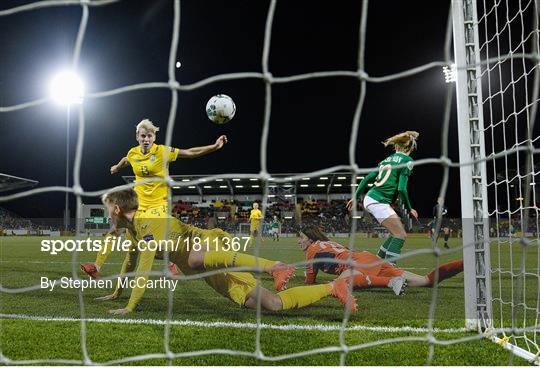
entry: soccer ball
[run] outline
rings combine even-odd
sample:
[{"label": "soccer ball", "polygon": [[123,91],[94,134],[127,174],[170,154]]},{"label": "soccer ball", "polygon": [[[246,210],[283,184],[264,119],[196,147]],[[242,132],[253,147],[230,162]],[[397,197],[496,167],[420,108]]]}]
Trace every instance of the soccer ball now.
[{"label": "soccer ball", "polygon": [[206,106],[206,110],[208,118],[213,122],[217,124],[224,124],[230,121],[234,116],[236,111],[236,107],[234,101],[228,96],[223,94],[219,94],[210,98]]}]

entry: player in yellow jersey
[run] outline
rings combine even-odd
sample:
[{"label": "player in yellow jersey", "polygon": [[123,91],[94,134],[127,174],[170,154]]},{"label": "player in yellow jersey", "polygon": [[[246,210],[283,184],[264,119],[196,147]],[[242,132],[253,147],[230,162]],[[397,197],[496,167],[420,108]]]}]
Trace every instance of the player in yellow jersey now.
[{"label": "player in yellow jersey", "polygon": [[[129,258],[125,271],[132,272],[137,266],[134,286],[127,307],[108,311],[112,314],[122,315],[133,312],[144,294],[150,272],[155,258],[162,259],[164,255],[164,248],[149,246],[151,241],[158,242],[169,239],[175,246],[168,250],[169,259],[176,264],[185,275],[193,275],[212,270],[231,267],[261,267],[274,278],[274,286],[280,293],[274,294],[265,288],[258,286],[255,278],[248,272],[222,272],[204,278],[207,284],[219,293],[241,306],[254,309],[257,305],[256,295],[260,292],[262,308],[274,311],[303,307],[314,303],[327,296],[334,296],[354,312],[357,308],[356,301],[351,294],[346,280],[341,279],[325,284],[297,287],[285,290],[288,279],[294,275],[294,266],[230,250],[226,246],[232,239],[231,235],[220,229],[205,230],[183,223],[179,220],[159,211],[138,211],[137,193],[131,188],[106,194],[102,199],[116,228],[127,228],[130,239],[136,244],[142,241],[143,245],[134,246],[128,254]],[[118,298],[120,291],[118,287],[114,294],[101,298],[101,300],[112,300]],[[193,245],[197,238],[201,244],[210,244],[198,248]]]},{"label": "player in yellow jersey", "polygon": [[252,239],[257,237],[259,234],[261,230],[262,218],[262,213],[257,202],[254,202],[252,205],[253,209],[251,210],[249,219],[250,223],[250,236]]},{"label": "player in yellow jersey", "polygon": [[[136,179],[136,183],[154,178],[161,179],[167,177],[169,164],[179,158],[193,158],[205,155],[220,149],[227,143],[227,138],[224,134],[218,138],[214,144],[205,146],[182,149],[155,144],[156,134],[159,130],[150,120],[144,118],[136,127],[136,139],[139,145],[130,149],[124,158],[110,168],[111,174],[115,174],[124,167],[131,166]],[[140,184],[135,187],[139,200],[139,211],[144,211],[156,210],[167,214],[167,207],[168,185],[160,180]],[[105,262],[110,252],[106,251],[98,254],[95,262],[81,264],[81,270],[93,277],[98,277],[100,269]],[[170,263],[169,268],[172,274],[177,274],[175,265]]]}]

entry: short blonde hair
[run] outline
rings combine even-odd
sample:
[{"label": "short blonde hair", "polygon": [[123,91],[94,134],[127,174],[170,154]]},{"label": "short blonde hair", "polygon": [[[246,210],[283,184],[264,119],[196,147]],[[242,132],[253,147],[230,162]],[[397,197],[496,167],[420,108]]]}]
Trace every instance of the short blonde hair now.
[{"label": "short blonde hair", "polygon": [[152,121],[148,119],[145,119],[141,121],[141,122],[137,124],[136,129],[136,134],[137,136],[140,130],[140,129],[144,129],[148,131],[150,131],[155,134],[155,133],[159,131],[159,127],[155,126]]},{"label": "short blonde hair", "polygon": [[419,136],[419,133],[415,131],[405,131],[386,139],[383,143],[385,147],[391,145],[393,146],[395,150],[404,151],[402,152],[410,153],[417,148],[417,140]]},{"label": "short blonde hair", "polygon": [[137,193],[134,189],[130,188],[125,190],[114,191],[107,193],[102,196],[102,200],[103,204],[109,204],[118,205],[122,212],[128,212],[136,210],[139,206]]}]

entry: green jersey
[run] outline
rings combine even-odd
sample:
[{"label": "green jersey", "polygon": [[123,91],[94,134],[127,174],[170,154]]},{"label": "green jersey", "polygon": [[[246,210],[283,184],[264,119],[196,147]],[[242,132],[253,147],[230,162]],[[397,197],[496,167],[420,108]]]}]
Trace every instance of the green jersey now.
[{"label": "green jersey", "polygon": [[[369,183],[374,182],[367,195],[377,201],[383,203],[392,204],[399,197],[408,210],[412,209],[407,192],[407,185],[408,179],[412,171],[412,158],[405,154],[396,152],[385,159],[378,164],[378,171],[368,174],[360,183],[356,192],[357,197],[364,191]],[[399,168],[393,168],[399,165],[403,166]]]},{"label": "green jersey", "polygon": [[271,229],[273,229],[279,230],[279,222],[277,221],[272,221],[271,226],[270,225]]}]

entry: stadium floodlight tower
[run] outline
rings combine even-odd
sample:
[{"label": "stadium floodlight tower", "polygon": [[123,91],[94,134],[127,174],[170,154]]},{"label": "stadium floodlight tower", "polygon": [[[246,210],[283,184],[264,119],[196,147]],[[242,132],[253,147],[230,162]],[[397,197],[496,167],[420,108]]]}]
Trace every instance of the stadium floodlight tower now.
[{"label": "stadium floodlight tower", "polygon": [[[66,106],[66,184],[66,188],[69,187],[69,136],[70,114],[70,108],[72,104],[80,104],[83,102],[84,90],[84,85],[82,79],[73,71],[64,71],[55,75],[51,82],[50,89],[52,99],[60,105]],[[65,195],[64,224],[65,231],[69,226],[69,196],[67,191]]]},{"label": "stadium floodlight tower", "polygon": [[445,66],[442,68],[446,83],[451,83],[456,82],[456,66],[453,62],[453,64]]}]

